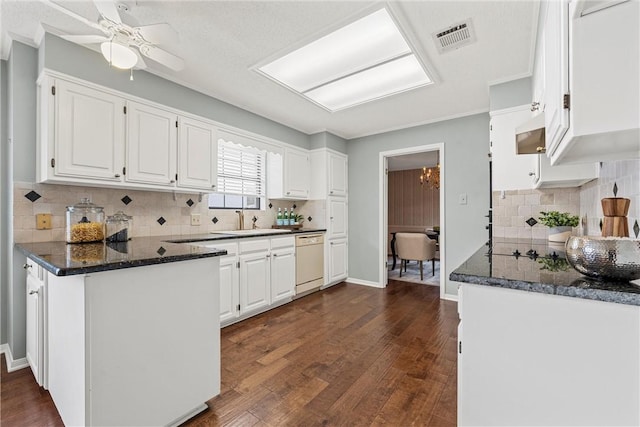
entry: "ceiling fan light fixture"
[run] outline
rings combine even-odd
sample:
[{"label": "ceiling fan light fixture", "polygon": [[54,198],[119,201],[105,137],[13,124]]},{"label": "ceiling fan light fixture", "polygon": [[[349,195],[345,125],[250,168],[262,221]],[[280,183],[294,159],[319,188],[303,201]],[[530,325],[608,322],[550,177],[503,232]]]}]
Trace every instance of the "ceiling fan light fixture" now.
[{"label": "ceiling fan light fixture", "polygon": [[113,41],[109,41],[101,43],[101,51],[105,59],[114,67],[127,70],[128,69],[132,69],[138,61],[138,57],[134,51],[129,47]]}]

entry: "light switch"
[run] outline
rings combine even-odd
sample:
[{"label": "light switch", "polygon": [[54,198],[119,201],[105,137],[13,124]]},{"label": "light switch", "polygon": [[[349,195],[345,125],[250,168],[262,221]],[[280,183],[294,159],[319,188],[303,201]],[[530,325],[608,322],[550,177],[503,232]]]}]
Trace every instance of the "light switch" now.
[{"label": "light switch", "polygon": [[459,204],[464,205],[468,204],[467,203],[467,193],[463,193],[459,195]]},{"label": "light switch", "polygon": [[51,214],[47,213],[39,213],[41,214],[36,214],[36,229],[39,230],[48,230],[52,228],[52,225]]}]

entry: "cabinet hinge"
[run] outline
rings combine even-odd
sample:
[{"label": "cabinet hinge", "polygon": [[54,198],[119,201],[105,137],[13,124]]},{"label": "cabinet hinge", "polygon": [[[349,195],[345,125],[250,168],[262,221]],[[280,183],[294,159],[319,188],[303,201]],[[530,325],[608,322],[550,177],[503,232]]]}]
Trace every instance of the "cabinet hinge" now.
[{"label": "cabinet hinge", "polygon": [[237,310],[240,311],[240,307],[241,308],[239,303],[237,306]]},{"label": "cabinet hinge", "polygon": [[176,182],[178,179],[178,175],[176,172],[175,177]]},{"label": "cabinet hinge", "polygon": [[55,95],[55,86],[53,86],[52,85],[51,90],[52,95]]},{"label": "cabinet hinge", "polygon": [[126,175],[126,167],[123,167],[122,170],[122,174],[125,175]]},{"label": "cabinet hinge", "polygon": [[55,166],[55,158],[52,158],[50,163],[52,168],[56,167]]},{"label": "cabinet hinge", "polygon": [[462,354],[462,343],[463,342],[459,341],[459,354]]},{"label": "cabinet hinge", "polygon": [[178,128],[178,121],[175,122],[175,127]]},{"label": "cabinet hinge", "polygon": [[563,99],[563,108],[566,109],[570,109],[570,94],[564,94]]},{"label": "cabinet hinge", "polygon": [[124,114],[127,114],[127,108],[125,105],[123,108]]},{"label": "cabinet hinge", "polygon": [[492,125],[490,125],[490,131],[492,131]]},{"label": "cabinet hinge", "polygon": [[236,264],[236,268],[238,268],[239,270],[240,266],[240,262],[238,261]]}]

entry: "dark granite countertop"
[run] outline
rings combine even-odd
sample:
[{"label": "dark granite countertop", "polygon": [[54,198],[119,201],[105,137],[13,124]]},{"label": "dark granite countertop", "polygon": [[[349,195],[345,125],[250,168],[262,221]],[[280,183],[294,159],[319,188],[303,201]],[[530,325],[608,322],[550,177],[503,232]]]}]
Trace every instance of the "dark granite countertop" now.
[{"label": "dark granite countertop", "polygon": [[48,271],[58,276],[66,276],[144,266],[149,265],[225,255],[228,252],[216,248],[190,245],[185,243],[275,236],[308,233],[325,232],[327,229],[302,229],[289,232],[282,232],[264,233],[259,231],[255,234],[251,233],[239,235],[231,234],[209,234],[174,236],[134,237],[127,242],[119,243],[99,243],[67,244],[63,242],[21,243],[15,245],[23,254],[29,257]]},{"label": "dark granite countertop", "polygon": [[[549,245],[547,241],[526,239],[494,239],[492,247],[484,246],[450,274],[450,279],[454,281],[533,292],[640,306],[640,284],[592,279],[577,272],[566,260],[562,247]],[[528,248],[536,250],[538,257],[527,255]],[[517,249],[522,253],[517,257],[511,253]],[[553,257],[554,252],[557,256]]]}]

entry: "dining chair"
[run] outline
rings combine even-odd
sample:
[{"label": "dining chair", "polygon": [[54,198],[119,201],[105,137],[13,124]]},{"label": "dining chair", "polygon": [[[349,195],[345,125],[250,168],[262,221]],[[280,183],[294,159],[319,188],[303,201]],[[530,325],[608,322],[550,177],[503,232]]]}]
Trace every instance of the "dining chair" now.
[{"label": "dining chair", "polygon": [[402,272],[403,266],[406,273],[406,267],[407,261],[412,260],[419,262],[421,280],[423,280],[423,261],[428,260],[432,260],[432,276],[435,275],[435,263],[437,243],[435,240],[431,239],[424,233],[396,233],[396,243],[398,255],[401,261],[400,266],[400,277],[402,277]]}]

